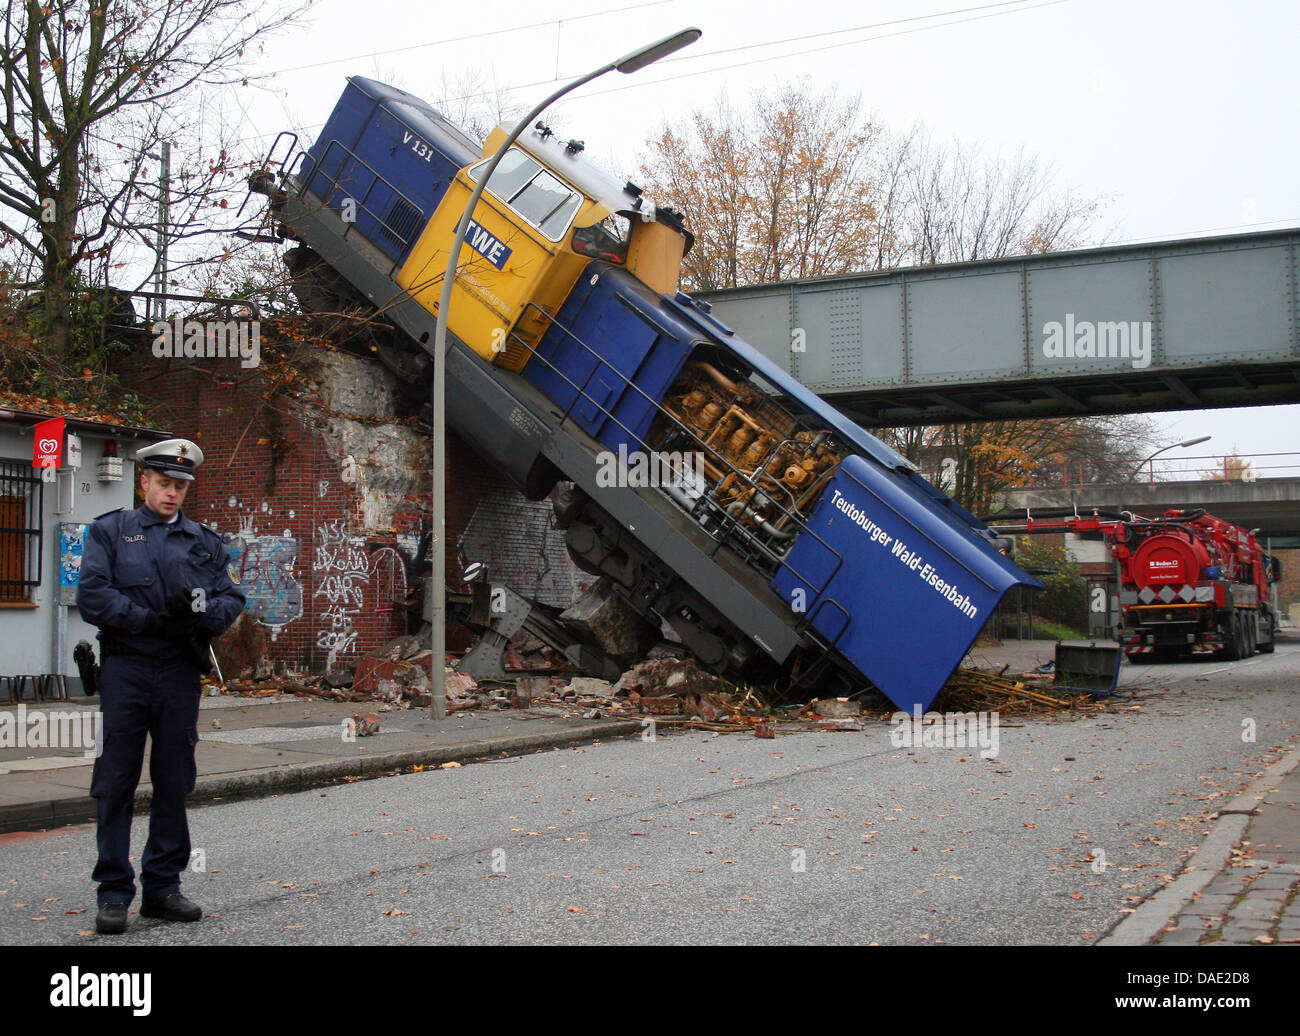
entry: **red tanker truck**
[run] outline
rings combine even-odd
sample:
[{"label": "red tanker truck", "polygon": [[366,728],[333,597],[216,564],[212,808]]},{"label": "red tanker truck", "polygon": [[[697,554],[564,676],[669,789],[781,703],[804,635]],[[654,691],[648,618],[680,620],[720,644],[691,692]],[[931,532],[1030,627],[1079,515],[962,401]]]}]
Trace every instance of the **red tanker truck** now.
[{"label": "red tanker truck", "polygon": [[1099,532],[1104,536],[1119,567],[1122,617],[1115,634],[1126,655],[1135,663],[1182,656],[1216,654],[1230,660],[1273,651],[1277,614],[1271,586],[1281,578],[1281,563],[1262,548],[1253,533],[1206,513],[1203,509],[1173,510],[1156,519],[1128,513],[1095,512],[1092,516],[1026,518],[1024,524],[995,526],[999,533]]}]

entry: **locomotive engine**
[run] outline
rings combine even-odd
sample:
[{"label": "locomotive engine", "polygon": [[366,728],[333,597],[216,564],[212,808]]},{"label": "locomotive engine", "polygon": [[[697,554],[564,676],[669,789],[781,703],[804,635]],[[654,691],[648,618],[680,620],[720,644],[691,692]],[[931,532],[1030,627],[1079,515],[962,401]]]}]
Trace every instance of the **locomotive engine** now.
[{"label": "locomotive engine", "polygon": [[[680,216],[589,162],[579,141],[563,142],[541,123],[521,136],[488,181],[460,255],[448,316],[446,419],[449,426],[533,500],[550,496],[574,563],[607,579],[617,596],[656,627],[666,622],[703,664],[719,673],[766,678],[821,694],[853,694],[873,684],[904,709],[927,708],[1001,599],[1013,586],[1041,586],[1000,553],[995,533],[921,478],[913,464],[840,414],[709,314],[708,306],[676,290],[681,258],[693,241]],[[426,103],[400,90],[354,76],[315,144],[251,183],[269,198],[272,223],[300,244],[294,258],[306,307],[345,299],[368,304],[391,334],[374,344],[377,356],[416,390],[425,382],[442,276],[456,228],[486,160],[508,131],[498,127],[480,150]],[[630,478],[646,457],[668,478]]]}]

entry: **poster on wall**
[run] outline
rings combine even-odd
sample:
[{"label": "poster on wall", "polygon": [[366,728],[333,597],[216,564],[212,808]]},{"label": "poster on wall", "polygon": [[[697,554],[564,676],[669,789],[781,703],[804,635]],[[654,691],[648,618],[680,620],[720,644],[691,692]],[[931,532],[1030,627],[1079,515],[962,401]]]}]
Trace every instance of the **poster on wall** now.
[{"label": "poster on wall", "polygon": [[59,575],[58,604],[75,605],[77,589],[85,539],[90,525],[86,523],[65,522],[60,524],[59,557]]}]

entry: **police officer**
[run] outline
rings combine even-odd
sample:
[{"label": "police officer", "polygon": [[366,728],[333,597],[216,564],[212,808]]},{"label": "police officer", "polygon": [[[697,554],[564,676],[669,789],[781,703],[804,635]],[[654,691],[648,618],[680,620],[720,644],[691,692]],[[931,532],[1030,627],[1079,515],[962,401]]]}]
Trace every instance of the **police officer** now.
[{"label": "police officer", "polygon": [[91,527],[84,550],[76,602],[84,619],[100,628],[102,663],[100,686],[104,745],[94,767],[90,794],[98,800],[97,931],[108,934],[123,933],[136,888],[129,855],[133,802],[142,766],[146,733],[151,739],[150,773],[153,789],[149,834],[142,860],[142,916],[181,921],[198,921],[203,911],[180,893],[179,877],[191,855],[185,801],[196,780],[195,751],[201,674],[208,670],[209,639],[230,627],[244,606],[244,594],[229,572],[230,555],[217,533],[187,518],[180,508],[204,454],[194,442],[172,438],[137,451],[144,505],[134,510],[118,510],[99,517]]}]

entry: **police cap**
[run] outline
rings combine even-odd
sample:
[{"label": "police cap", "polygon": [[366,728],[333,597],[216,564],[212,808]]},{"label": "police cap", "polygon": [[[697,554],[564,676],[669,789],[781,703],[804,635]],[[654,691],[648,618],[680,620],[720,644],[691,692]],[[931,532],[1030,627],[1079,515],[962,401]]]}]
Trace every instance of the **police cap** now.
[{"label": "police cap", "polygon": [[137,461],[147,468],[153,469],[171,477],[183,480],[194,480],[193,471],[204,461],[204,455],[198,445],[188,439],[170,439],[140,449],[135,456]]}]

